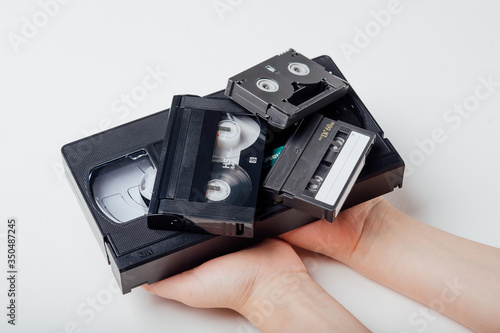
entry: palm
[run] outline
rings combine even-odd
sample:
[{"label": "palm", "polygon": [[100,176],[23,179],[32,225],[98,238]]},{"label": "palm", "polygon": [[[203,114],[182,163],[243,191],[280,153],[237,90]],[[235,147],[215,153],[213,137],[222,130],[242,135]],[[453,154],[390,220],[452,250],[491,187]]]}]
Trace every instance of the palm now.
[{"label": "palm", "polygon": [[376,198],[341,212],[333,223],[322,220],[317,221],[284,234],[279,237],[290,243],[312,251],[321,253],[344,262],[350,257],[360,241],[367,228],[376,227],[378,219],[374,211],[382,211],[387,202],[381,198]]}]

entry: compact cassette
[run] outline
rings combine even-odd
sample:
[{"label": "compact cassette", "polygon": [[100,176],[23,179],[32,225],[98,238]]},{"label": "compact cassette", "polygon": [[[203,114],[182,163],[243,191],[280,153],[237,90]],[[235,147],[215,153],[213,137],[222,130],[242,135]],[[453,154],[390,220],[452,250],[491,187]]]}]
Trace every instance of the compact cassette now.
[{"label": "compact cassette", "polygon": [[348,84],[343,80],[329,72],[324,67],[291,49],[284,53],[273,57],[229,79],[225,92],[226,95],[250,111],[266,119],[270,125],[279,129],[287,128],[301,119],[343,96],[348,91]]},{"label": "compact cassette", "polygon": [[318,218],[332,222],[339,212],[365,163],[366,157],[375,140],[375,134],[371,132],[340,121],[335,121],[317,113],[304,119],[285,145],[276,161],[269,172],[262,186],[273,193],[277,199],[285,205],[298,209]]},{"label": "compact cassette", "polygon": [[[239,237],[225,237],[211,234],[154,229],[147,227],[147,215],[153,179],[161,167],[159,163],[169,117],[169,110],[164,110],[65,145],[62,150],[65,173],[93,233],[123,293],[127,293],[137,286],[153,283],[195,267],[208,260],[253,245],[263,238],[275,236],[316,220],[313,216],[270,199],[263,195],[259,195],[255,217],[253,238]],[[389,192],[402,185],[405,163],[354,90],[350,87],[346,95],[318,111],[327,117],[346,122],[376,133],[375,143],[367,157],[365,165],[344,204],[343,209]],[[293,127],[283,131],[274,130],[268,132],[264,162],[269,169],[294,131]],[[313,60],[339,77],[346,79],[329,56],[321,56]],[[229,100],[222,90],[210,95],[210,97]],[[75,238],[81,235],[68,235]]]},{"label": "compact cassette", "polygon": [[266,135],[266,122],[228,99],[223,99],[192,96],[174,96],[167,125],[167,132],[161,156],[159,174],[156,180],[149,208],[148,227],[156,229],[183,230],[233,236],[252,237],[254,220]]}]

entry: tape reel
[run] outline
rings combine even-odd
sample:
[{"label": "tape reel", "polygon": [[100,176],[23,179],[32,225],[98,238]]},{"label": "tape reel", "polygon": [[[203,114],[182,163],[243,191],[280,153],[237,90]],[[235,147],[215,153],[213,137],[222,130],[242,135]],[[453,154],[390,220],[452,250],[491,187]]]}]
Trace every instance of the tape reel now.
[{"label": "tape reel", "polygon": [[239,162],[241,152],[252,145],[258,140],[260,133],[260,126],[253,118],[246,116],[241,116],[225,113],[222,119],[219,123],[219,129],[217,133],[216,144],[213,156],[213,161],[229,163],[237,165]]},{"label": "tape reel", "polygon": [[241,205],[246,201],[252,190],[252,183],[250,178],[246,171],[237,165],[231,165],[229,166],[223,163],[217,162],[212,164],[212,168],[209,181],[207,185],[206,194],[207,202],[234,205]]},{"label": "tape reel", "polygon": [[249,175],[243,168],[239,166],[241,152],[252,145],[259,138],[260,132],[260,128],[257,122],[253,119],[247,116],[241,116],[225,113],[220,121],[217,133],[216,144],[212,160],[213,162],[209,180],[206,191],[206,202],[236,205],[242,205],[248,197],[252,189],[252,183]]}]

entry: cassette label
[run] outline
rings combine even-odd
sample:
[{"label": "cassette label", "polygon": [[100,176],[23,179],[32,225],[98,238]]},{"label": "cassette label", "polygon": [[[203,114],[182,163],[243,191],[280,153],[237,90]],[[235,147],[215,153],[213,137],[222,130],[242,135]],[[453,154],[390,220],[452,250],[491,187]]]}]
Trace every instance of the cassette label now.
[{"label": "cassette label", "polygon": [[229,79],[225,92],[226,95],[252,112],[266,119],[271,126],[281,129],[287,128],[301,119],[341,97],[347,92],[348,86],[346,82],[330,73],[322,66],[291,49],[287,52],[269,59]]},{"label": "cassette label", "polygon": [[336,217],[363,167],[368,153],[375,140],[375,134],[360,128],[338,121],[334,121],[319,114],[315,114],[303,120],[295,132],[286,144],[276,162],[268,173],[263,185],[276,199],[286,205],[300,210],[319,218],[324,218],[331,221]]},{"label": "cassette label", "polygon": [[[315,199],[330,205],[334,205],[338,197],[339,198],[344,187],[356,166],[356,162],[360,160],[363,156],[365,149],[369,144],[371,140],[369,136],[353,131],[349,135],[344,145],[342,150],[337,158],[335,163],[328,173],[317,193]],[[334,147],[338,147],[336,144]]]},{"label": "cassette label", "polygon": [[264,148],[266,124],[256,116],[248,112],[232,101],[191,96],[175,96],[169,118],[167,136],[165,140],[160,163],[160,176],[155,183],[148,218],[148,226],[155,229],[184,230],[248,237],[253,237],[253,226]]}]

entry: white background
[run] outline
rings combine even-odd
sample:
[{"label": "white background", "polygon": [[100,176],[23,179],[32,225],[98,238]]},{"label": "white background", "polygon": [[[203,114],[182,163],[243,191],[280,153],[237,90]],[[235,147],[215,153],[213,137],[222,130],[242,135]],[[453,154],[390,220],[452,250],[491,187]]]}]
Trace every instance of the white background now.
[{"label": "white background", "polygon": [[[6,272],[6,220],[12,216],[18,218],[19,290],[17,327],[6,324],[7,281],[0,275],[0,332],[63,332],[72,330],[86,332],[162,332],[169,331],[246,332],[252,330],[243,318],[229,310],[196,309],[149,295],[139,288],[122,297],[111,288],[112,274],[61,170],[60,146],[111,126],[116,126],[169,107],[173,95],[186,93],[203,95],[225,88],[227,78],[257,63],[292,47],[309,57],[327,54],[337,63],[408,165],[403,188],[385,196],[398,208],[427,223],[457,235],[495,246],[500,247],[499,185],[500,86],[496,86],[486,99],[479,100],[474,96],[481,77],[500,82],[500,5],[495,1],[432,1],[402,0],[390,16],[382,16],[391,7],[388,0],[368,1],[250,1],[246,0],[196,1],[71,1],[54,7],[54,1],[2,1],[0,8],[0,136],[2,182],[0,196],[0,267]],[[423,306],[365,278],[333,260],[317,258],[301,252],[315,280],[374,332],[465,332],[469,331],[446,317],[437,315],[416,325],[409,321]],[[149,68],[169,73],[133,107],[123,108],[122,96],[138,90]],[[417,142],[427,142],[436,128],[441,128],[447,140],[422,149]],[[454,106],[480,101],[466,117],[449,113]],[[51,16],[44,14],[42,3],[50,3]],[[97,307],[91,308],[92,299],[97,299]],[[36,30],[26,28],[34,22]]]}]

